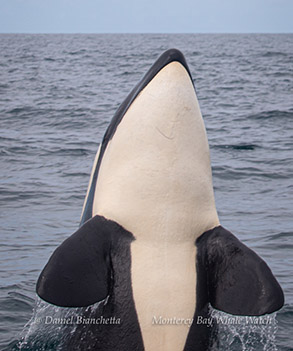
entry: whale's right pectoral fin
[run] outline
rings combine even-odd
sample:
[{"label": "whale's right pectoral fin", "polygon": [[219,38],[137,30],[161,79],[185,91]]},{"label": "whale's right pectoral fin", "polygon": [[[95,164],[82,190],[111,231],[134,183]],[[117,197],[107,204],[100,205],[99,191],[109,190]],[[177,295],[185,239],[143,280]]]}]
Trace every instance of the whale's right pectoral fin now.
[{"label": "whale's right pectoral fin", "polygon": [[54,252],[45,267],[41,273],[37,283],[37,294],[44,300],[55,305],[65,307],[79,307],[88,306],[104,299],[108,296],[111,284],[111,261],[110,257],[111,237],[112,230],[116,230],[117,225],[113,222],[99,216],[96,216],[89,220],[70,237],[63,242]]},{"label": "whale's right pectoral fin", "polygon": [[224,228],[220,226],[203,234],[197,241],[198,253],[198,262],[205,272],[206,290],[210,304],[217,309],[235,315],[262,315],[272,313],[280,309],[284,303],[284,297],[282,289],[267,265],[257,254],[242,243],[231,233]]}]

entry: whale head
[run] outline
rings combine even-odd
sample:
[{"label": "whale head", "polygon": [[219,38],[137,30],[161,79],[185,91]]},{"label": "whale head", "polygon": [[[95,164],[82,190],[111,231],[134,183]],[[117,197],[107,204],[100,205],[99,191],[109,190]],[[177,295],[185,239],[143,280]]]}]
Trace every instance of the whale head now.
[{"label": "whale head", "polygon": [[181,52],[172,48],[164,53],[154,64],[142,80],[133,90],[118,110],[111,123],[102,142],[93,173],[97,176],[91,180],[88,193],[92,195],[86,198],[82,222],[98,214],[119,223],[141,240],[172,241],[182,241],[196,238],[207,230],[213,228],[219,224],[214,198],[208,142],[204,124],[189,69]]}]

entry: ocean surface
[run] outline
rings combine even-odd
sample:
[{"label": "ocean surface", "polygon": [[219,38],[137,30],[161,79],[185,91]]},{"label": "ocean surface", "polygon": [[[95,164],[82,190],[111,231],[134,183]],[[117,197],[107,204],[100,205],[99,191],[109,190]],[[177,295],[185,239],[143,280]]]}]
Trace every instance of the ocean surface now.
[{"label": "ocean surface", "polygon": [[0,34],[0,165],[1,169],[0,200],[0,350],[42,350],[40,346],[23,346],[23,339],[39,334],[36,322],[29,319],[44,309],[36,299],[35,286],[39,274],[54,249],[77,229],[94,156],[108,124],[119,105],[159,55],[168,48],[175,47],[183,52],[190,67],[207,130],[210,147],[216,203],[222,225],[231,231],[241,240],[265,259],[280,283],[285,293],[285,307],[272,317],[275,322],[274,330],[263,329],[269,341],[250,342],[254,333],[244,328],[241,335],[232,328],[223,331],[227,340],[223,350],[293,350],[293,244],[292,240],[293,216],[293,185],[292,181],[293,149],[293,34],[267,35],[197,34],[177,35],[173,34],[61,35]]}]

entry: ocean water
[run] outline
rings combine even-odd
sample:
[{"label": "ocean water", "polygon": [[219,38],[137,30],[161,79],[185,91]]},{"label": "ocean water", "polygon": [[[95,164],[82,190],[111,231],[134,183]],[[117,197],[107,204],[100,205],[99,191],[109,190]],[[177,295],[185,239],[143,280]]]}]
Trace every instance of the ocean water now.
[{"label": "ocean water", "polygon": [[184,53],[192,73],[209,140],[216,202],[221,223],[241,240],[265,259],[280,283],[285,293],[285,307],[272,317],[275,323],[272,331],[265,331],[268,341],[252,342],[255,330],[224,330],[223,350],[293,350],[293,283],[292,278],[293,256],[292,185],[293,145],[292,135],[293,121],[293,34],[270,35],[194,34],[176,35],[172,34],[62,35],[30,35],[0,34],[0,155],[1,173],[0,196],[0,350],[20,350],[19,341],[33,331],[37,335],[38,327],[30,319],[33,313],[37,315],[42,309],[35,295],[35,284],[39,274],[54,249],[77,229],[94,156],[108,124],[119,105],[158,56],[166,49],[176,47]]}]

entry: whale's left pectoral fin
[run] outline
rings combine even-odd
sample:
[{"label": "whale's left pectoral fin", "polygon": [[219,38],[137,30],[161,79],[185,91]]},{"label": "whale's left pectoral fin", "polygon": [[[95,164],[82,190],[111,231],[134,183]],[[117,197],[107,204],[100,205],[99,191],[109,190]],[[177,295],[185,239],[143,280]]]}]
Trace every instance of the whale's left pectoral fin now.
[{"label": "whale's left pectoral fin", "polygon": [[111,264],[110,257],[111,233],[114,223],[102,217],[96,216],[89,220],[70,237],[63,242],[55,251],[52,255],[47,264],[41,273],[37,283],[37,294],[44,300],[55,305],[65,307],[79,307],[88,306],[104,299],[108,296],[111,283]]},{"label": "whale's left pectoral fin", "polygon": [[231,233],[220,226],[205,233],[199,238],[197,243],[199,255],[199,263],[205,270],[208,297],[211,305],[215,308],[234,315],[262,315],[272,313],[280,309],[284,303],[284,297],[282,289],[267,265],[257,254],[242,243]]}]

